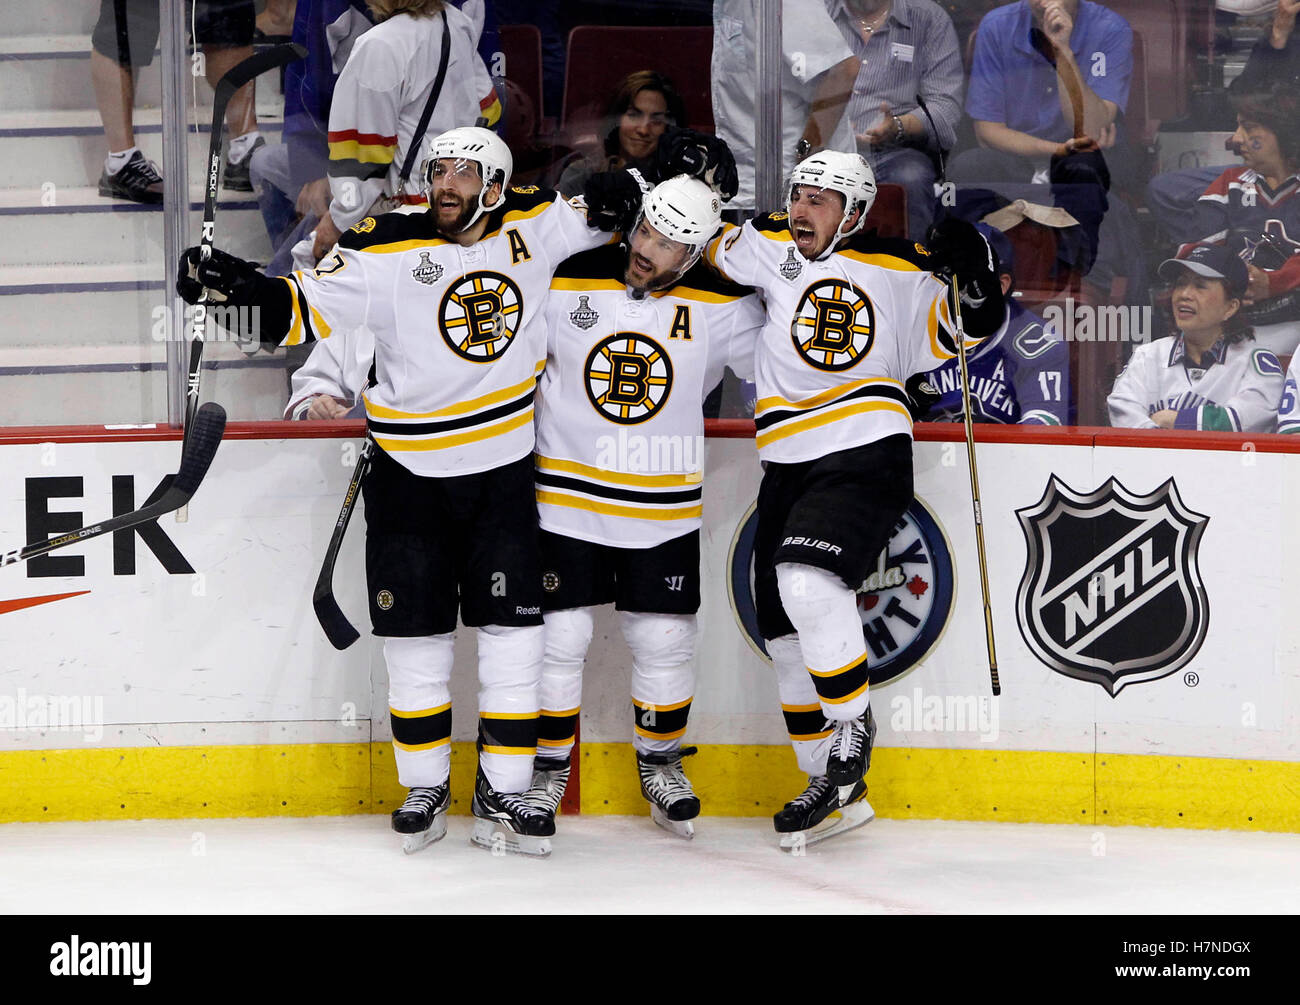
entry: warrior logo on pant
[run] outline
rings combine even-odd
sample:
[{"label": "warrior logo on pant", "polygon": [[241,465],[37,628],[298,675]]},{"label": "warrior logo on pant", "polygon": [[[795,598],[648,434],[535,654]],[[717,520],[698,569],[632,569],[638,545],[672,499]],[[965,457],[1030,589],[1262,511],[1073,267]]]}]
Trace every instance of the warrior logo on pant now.
[{"label": "warrior logo on pant", "polygon": [[818,370],[840,371],[853,367],[869,352],[874,340],[874,310],[868,295],[859,288],[840,279],[826,279],[813,284],[805,291],[796,308],[791,327],[791,337],[796,349],[803,360]]},{"label": "warrior logo on pant", "polygon": [[588,356],[585,367],[587,393],[592,404],[605,418],[620,424],[636,424],[649,419],[663,407],[671,390],[673,371],[668,355],[658,343],[644,335],[632,332],[619,332],[599,342]]},{"label": "warrior logo on pant", "polygon": [[446,343],[457,355],[472,362],[485,363],[499,358],[511,345],[517,332],[523,310],[522,295],[516,283],[500,273],[484,271],[468,274],[452,285],[444,296],[440,306],[440,330]]}]

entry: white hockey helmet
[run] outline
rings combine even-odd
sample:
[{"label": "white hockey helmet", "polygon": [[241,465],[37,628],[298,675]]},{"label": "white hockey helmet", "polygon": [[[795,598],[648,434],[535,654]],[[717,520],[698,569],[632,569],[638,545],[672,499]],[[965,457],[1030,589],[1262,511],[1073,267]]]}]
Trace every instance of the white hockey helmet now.
[{"label": "white hockey helmet", "polygon": [[[472,215],[464,230],[472,227],[482,214],[496,209],[503,203],[513,170],[513,158],[507,145],[493,132],[485,128],[474,126],[453,128],[429,139],[424,174],[427,189],[432,190],[433,170],[437,160],[446,159],[472,161],[478,165],[482,184],[478,200],[478,210]],[[487,192],[495,182],[502,186],[497,200],[491,204],[486,203]]]},{"label": "white hockey helmet", "polygon": [[[873,173],[867,162],[859,154],[830,150],[825,150],[809,156],[797,164],[793,171],[787,188],[786,213],[790,212],[794,186],[802,185],[835,191],[843,196],[845,205],[839,231],[832,245],[841,239],[856,233],[864,227],[867,214],[875,200],[877,189]],[[842,230],[855,208],[860,206],[860,217],[853,228],[847,231]]]},{"label": "white hockey helmet", "polygon": [[682,174],[660,183],[643,197],[641,217],[663,236],[688,248],[687,257],[678,274],[684,273],[698,261],[707,244],[721,225],[721,200],[717,192],[701,180]]}]

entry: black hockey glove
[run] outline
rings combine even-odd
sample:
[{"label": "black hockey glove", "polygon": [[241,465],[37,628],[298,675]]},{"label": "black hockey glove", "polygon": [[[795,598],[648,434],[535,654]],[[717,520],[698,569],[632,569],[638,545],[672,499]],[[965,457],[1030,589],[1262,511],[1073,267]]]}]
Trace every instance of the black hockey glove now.
[{"label": "black hockey glove", "polygon": [[925,421],[926,417],[934,406],[942,397],[941,393],[929,378],[929,373],[917,373],[908,378],[904,386],[908,399],[908,408],[914,422]]},{"label": "black hockey glove", "polygon": [[181,298],[190,304],[197,304],[205,288],[209,294],[209,302],[224,308],[251,308],[247,310],[218,312],[214,315],[218,323],[243,343],[257,341],[269,351],[277,347],[289,330],[292,320],[292,296],[288,285],[281,280],[265,276],[251,263],[214,248],[208,261],[202,261],[200,247],[190,247],[180,257],[176,289]]},{"label": "black hockey glove", "polygon": [[197,304],[205,287],[209,294],[209,302],[239,306],[256,306],[267,296],[267,287],[276,283],[261,274],[253,264],[215,248],[211,248],[211,256],[206,262],[202,260],[200,247],[191,247],[182,254],[178,268],[177,292],[187,303]]},{"label": "black hockey glove", "polygon": [[595,173],[588,178],[584,190],[589,223],[606,232],[627,232],[632,228],[641,209],[644,193],[638,178],[626,170]]},{"label": "black hockey glove", "polygon": [[730,200],[738,192],[738,175],[734,156],[725,142],[716,136],[688,129],[680,129],[661,137],[657,152],[657,172],[660,181],[683,174],[701,179],[718,191],[724,201]]}]

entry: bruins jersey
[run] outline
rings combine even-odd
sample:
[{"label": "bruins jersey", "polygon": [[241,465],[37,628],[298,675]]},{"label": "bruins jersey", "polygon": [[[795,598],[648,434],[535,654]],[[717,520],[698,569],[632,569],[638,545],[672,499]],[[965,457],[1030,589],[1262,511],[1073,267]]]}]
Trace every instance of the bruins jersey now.
[{"label": "bruins jersey", "polygon": [[784,463],[802,462],[901,433],[911,435],[912,424],[903,383],[912,373],[931,370],[957,355],[945,286],[926,269],[927,254],[923,246],[861,234],[816,262],[807,261],[795,248],[785,212],[760,216],[739,227],[729,227],[710,244],[706,257],[728,280],[755,285],[767,300],[767,324],[755,350],[757,447],[762,460]]},{"label": "bruins jersey", "polygon": [[704,431],[702,401],[721,379],[725,365],[742,377],[750,375],[754,342],[766,319],[755,291],[725,282],[698,263],[670,288],[634,300],[623,281],[624,250],[611,245],[569,259],[556,273],[547,305],[548,357],[541,383],[537,416],[536,480],[540,526],[555,533],[616,547],[649,548],[697,529],[701,526]]},{"label": "bruins jersey", "polygon": [[587,226],[585,212],[550,191],[529,187],[508,190],[504,205],[490,215],[483,239],[465,248],[437,234],[430,213],[394,214],[365,218],[347,233],[313,271],[299,271],[285,278],[293,293],[293,316],[285,344],[299,344],[342,331],[364,330],[375,342],[374,384],[363,395],[369,430],[377,445],[414,474],[425,476],[463,475],[489,470],[528,455],[534,446],[533,407],[537,376],[545,362],[546,340],[542,309],[554,269],[566,257],[609,241],[609,236]]}]

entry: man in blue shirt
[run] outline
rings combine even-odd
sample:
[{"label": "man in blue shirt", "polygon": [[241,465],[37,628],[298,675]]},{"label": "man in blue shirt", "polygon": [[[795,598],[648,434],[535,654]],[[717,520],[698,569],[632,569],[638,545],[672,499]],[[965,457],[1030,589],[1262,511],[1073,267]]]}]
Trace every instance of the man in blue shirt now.
[{"label": "man in blue shirt", "polygon": [[1108,160],[1122,149],[1119,121],[1127,103],[1132,67],[1132,31],[1123,17],[1089,0],[1025,0],[993,10],[982,20],[977,37],[966,106],[983,150],[968,152],[954,164],[954,176],[979,161],[978,180],[1030,181],[1045,171],[1051,159],[1090,150],[1093,144],[1107,151]]}]

